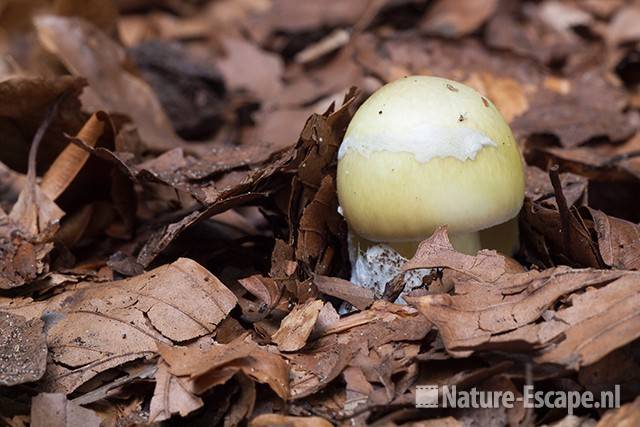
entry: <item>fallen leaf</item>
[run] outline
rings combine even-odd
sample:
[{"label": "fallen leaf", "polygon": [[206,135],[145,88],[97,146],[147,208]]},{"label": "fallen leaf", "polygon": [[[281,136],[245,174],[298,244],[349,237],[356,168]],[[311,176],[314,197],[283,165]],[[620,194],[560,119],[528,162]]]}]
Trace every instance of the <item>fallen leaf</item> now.
[{"label": "fallen leaf", "polygon": [[301,399],[311,395],[324,387],[339,375],[361,349],[374,349],[390,342],[409,341],[418,341],[424,338],[431,329],[431,323],[414,309],[409,307],[396,305],[378,300],[370,309],[342,318],[324,331],[324,336],[307,346],[304,351],[285,355],[291,364],[291,373],[293,377],[291,385],[291,398]]},{"label": "fallen leaf", "polygon": [[47,347],[43,330],[44,323],[39,319],[32,319],[28,321],[22,316],[4,312],[0,312],[0,385],[9,386],[36,381],[43,376],[46,369]]},{"label": "fallen leaf", "polygon": [[212,332],[236,304],[236,298],[219,280],[200,265],[189,259],[182,258],[169,265],[165,265],[145,274],[124,280],[102,283],[81,283],[43,303],[32,303],[19,306],[1,306],[4,311],[23,315],[29,319],[44,316],[50,359],[43,385],[46,389],[69,393],[99,373],[132,360],[155,356],[157,342],[187,341]]},{"label": "fallen leaf", "polygon": [[[43,193],[51,200],[56,200],[75,178],[89,158],[89,153],[70,143],[49,168],[41,181],[40,186]],[[96,113],[87,121],[76,137],[82,140],[88,145],[94,147],[104,130],[108,117],[102,113]]]},{"label": "fallen leaf", "polygon": [[320,417],[301,417],[287,416],[276,414],[264,414],[252,419],[249,423],[249,427],[265,427],[277,425],[296,427],[329,427],[333,425],[330,422]]},{"label": "fallen leaf", "polygon": [[320,292],[327,295],[339,298],[349,303],[360,310],[364,310],[372,304],[374,300],[374,292],[370,289],[358,286],[346,280],[338,278],[319,275],[314,275],[314,283]]},{"label": "fallen leaf", "polygon": [[613,268],[628,270],[636,270],[640,269],[640,228],[637,224],[607,215],[600,211],[589,208],[585,208],[589,213],[593,221],[597,236],[598,249],[605,264]]},{"label": "fallen leaf", "polygon": [[[265,51],[243,39],[228,38],[222,41],[226,54],[219,62],[218,65],[228,85],[233,89],[242,89],[250,91],[269,104],[283,89],[282,77],[285,70],[282,60],[276,55]],[[265,137],[271,137],[267,133]]]},{"label": "fallen leaf", "polygon": [[470,34],[478,29],[494,12],[498,4],[497,0],[486,1],[478,0],[439,0],[431,8],[420,24],[420,29],[430,34],[454,38]]},{"label": "fallen leaf", "polygon": [[198,140],[211,137],[223,126],[227,101],[225,83],[215,63],[193,54],[179,43],[156,40],[151,40],[138,44],[126,51],[140,71],[146,82],[150,84],[171,121],[172,126],[180,136],[193,140]]},{"label": "fallen leaf", "polygon": [[608,43],[614,46],[622,43],[640,40],[640,32],[634,24],[640,17],[640,9],[635,5],[628,5],[617,12],[610,21],[605,33]]},{"label": "fallen leaf", "polygon": [[[604,109],[580,107],[576,104],[568,103],[563,104],[555,103],[544,107],[533,109],[519,117],[513,124],[516,132],[529,135],[540,134],[553,134],[558,136],[564,146],[573,147],[589,141],[590,139],[598,137],[606,137],[613,141],[620,141],[629,137],[633,131],[624,117],[619,114]],[[579,116],[575,116],[574,111],[579,111]]]},{"label": "fallen leaf", "polygon": [[321,300],[310,300],[305,303],[297,306],[283,319],[279,329],[271,337],[273,342],[276,343],[280,351],[295,351],[304,347],[316,323],[319,314],[324,304]]},{"label": "fallen leaf", "polygon": [[31,427],[71,427],[75,426],[100,427],[102,420],[95,412],[77,405],[67,399],[64,394],[58,393],[41,393],[33,398],[31,410]]},{"label": "fallen leaf", "polygon": [[92,91],[83,100],[93,111],[102,109],[112,112],[128,114],[137,126],[144,141],[150,149],[161,151],[179,146],[182,142],[173,129],[155,94],[146,82],[127,70],[125,66],[125,50],[90,22],[77,18],[68,18],[51,15],[43,15],[35,18],[35,24],[40,40],[47,49],[59,57],[72,73],[85,77]]},{"label": "fallen leaf", "polygon": [[169,372],[168,365],[161,360],[158,364],[158,369],[155,376],[156,385],[155,386],[154,394],[151,400],[149,412],[149,422],[160,422],[168,419],[174,414],[179,414],[184,417],[203,406],[203,402],[201,398],[192,394],[182,386],[178,379]]},{"label": "fallen leaf", "polygon": [[[632,307],[640,296],[637,273],[587,269],[572,269],[563,266],[542,271],[508,272],[503,268],[492,274],[485,271],[487,265],[504,263],[505,257],[496,253],[479,253],[477,257],[461,254],[455,257],[447,253],[446,236],[441,231],[420,245],[415,257],[406,264],[411,268],[428,268],[443,267],[455,270],[456,274],[451,277],[455,288],[454,295],[442,294],[407,298],[408,302],[416,307],[438,327],[447,350],[454,355],[463,356],[480,349],[509,349],[513,351],[531,351],[539,363],[555,363],[574,369],[594,363],[610,352],[630,342],[640,335],[640,323],[634,318],[639,315]],[[562,298],[579,291],[571,299],[571,306],[553,308]],[[616,334],[602,336],[608,330],[616,330]],[[461,264],[469,266],[463,270],[459,269]],[[588,287],[598,287],[594,291]]]},{"label": "fallen leaf", "polygon": [[245,336],[241,336],[229,343],[213,345],[210,349],[204,351],[196,346],[184,347],[173,347],[163,344],[159,344],[158,348],[162,357],[169,366],[169,370],[172,374],[182,378],[189,384],[190,390],[198,394],[218,385],[224,384],[238,372],[242,372],[250,378],[260,383],[268,384],[271,388],[280,398],[285,400],[289,398],[289,385],[288,368],[283,358],[279,355],[262,348]]},{"label": "fallen leaf", "polygon": [[595,427],[605,427],[628,426],[636,425],[640,420],[640,398],[636,398],[634,401],[626,404],[617,409],[606,412]]},{"label": "fallen leaf", "polygon": [[465,83],[484,95],[494,103],[507,122],[511,122],[529,109],[528,92],[531,92],[530,88],[525,87],[513,78],[496,76],[486,73],[472,73]]}]

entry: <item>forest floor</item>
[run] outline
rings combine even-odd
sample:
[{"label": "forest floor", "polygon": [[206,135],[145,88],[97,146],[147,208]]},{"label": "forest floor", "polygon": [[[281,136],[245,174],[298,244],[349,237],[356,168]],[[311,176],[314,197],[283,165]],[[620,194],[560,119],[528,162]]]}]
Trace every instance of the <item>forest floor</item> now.
[{"label": "forest floor", "polygon": [[[596,426],[640,426],[640,183],[640,2],[617,0],[514,1],[487,0],[115,0],[0,0],[0,426],[250,425],[257,426]],[[359,104],[384,83],[415,74],[441,76],[469,85],[494,102],[510,125],[526,162],[526,195],[519,217],[520,250],[511,258],[491,250],[467,256],[452,249],[444,227],[426,240],[401,270],[431,269],[402,305],[394,303],[406,277],[400,272],[381,294],[349,282],[348,227],[339,212],[335,186],[337,153],[347,125]],[[603,393],[619,386],[620,408],[577,408],[571,416],[565,408],[529,407],[521,400],[509,407],[416,409],[416,386],[431,385],[506,392],[522,398],[526,385],[542,391]]]}]

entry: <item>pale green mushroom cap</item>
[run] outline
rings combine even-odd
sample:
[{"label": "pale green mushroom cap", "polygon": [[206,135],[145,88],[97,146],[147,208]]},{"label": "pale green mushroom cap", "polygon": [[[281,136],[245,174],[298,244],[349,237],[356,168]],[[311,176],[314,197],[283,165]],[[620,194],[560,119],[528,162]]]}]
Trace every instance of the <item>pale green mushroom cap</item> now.
[{"label": "pale green mushroom cap", "polygon": [[410,76],[385,85],[364,102],[354,116],[347,130],[339,152],[337,183],[339,202],[346,220],[355,233],[369,240],[381,242],[395,242],[419,240],[429,236],[438,226],[447,224],[451,233],[471,233],[503,223],[516,216],[522,206],[524,195],[524,173],[522,160],[511,130],[500,113],[490,101],[466,85],[442,78],[421,76]]}]

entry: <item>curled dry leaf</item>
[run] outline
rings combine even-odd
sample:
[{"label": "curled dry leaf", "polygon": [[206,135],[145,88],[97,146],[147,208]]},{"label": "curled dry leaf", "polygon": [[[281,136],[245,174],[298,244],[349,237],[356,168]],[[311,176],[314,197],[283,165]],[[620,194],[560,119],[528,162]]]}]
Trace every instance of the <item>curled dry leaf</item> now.
[{"label": "curled dry leaf", "polygon": [[280,327],[272,336],[272,341],[277,344],[279,351],[295,351],[304,347],[315,326],[319,314],[324,304],[321,300],[310,300],[305,303],[297,306],[282,320]]},{"label": "curled dry leaf", "polygon": [[[338,204],[337,204],[335,183],[333,177],[328,175],[323,178],[319,188],[312,201],[305,208],[300,219],[296,252],[297,258],[303,262],[308,263],[313,260],[321,260],[327,247],[327,240],[330,234],[337,235],[339,231],[340,216],[336,215]],[[316,272],[319,274],[325,274],[329,273],[328,267],[321,262],[316,264]]]},{"label": "curled dry leaf", "polygon": [[22,316],[4,312],[0,312],[0,386],[10,386],[35,381],[43,377],[46,367],[47,347],[43,330],[44,323],[38,318],[27,320]]},{"label": "curled dry leaf", "polygon": [[243,315],[257,321],[266,317],[276,306],[280,302],[284,289],[279,282],[273,279],[259,275],[255,275],[239,280],[240,285],[257,298],[259,305],[254,313],[249,305],[245,306],[241,305],[243,309]]},{"label": "curled dry leaf", "polygon": [[203,400],[186,390],[176,377],[171,374],[167,364],[163,361],[159,361],[158,368],[155,377],[156,384],[153,396],[151,400],[149,412],[149,422],[158,422],[169,419],[174,414],[179,414],[183,417],[198,409],[203,406]]},{"label": "curled dry leaf", "polygon": [[[75,178],[89,158],[89,153],[76,145],[70,143],[60,154],[49,168],[41,181],[40,186],[44,194],[52,200],[56,200],[65,190]],[[99,112],[91,116],[77,135],[76,138],[80,139],[89,146],[94,147],[103,132],[105,128],[105,122],[109,118],[103,113]]]},{"label": "curled dry leaf", "polygon": [[142,275],[125,280],[102,283],[83,282],[45,302],[34,302],[0,308],[11,313],[21,314],[29,318],[44,317],[47,330],[47,342],[50,352],[50,360],[43,386],[49,390],[69,393],[100,372],[133,360],[155,356],[157,342],[171,343],[190,340],[212,332],[236,304],[236,298],[218,279],[197,263],[189,259],[183,258],[171,264],[165,265]]},{"label": "curled dry leaf", "polygon": [[[486,270],[488,265],[505,266],[505,257],[494,252],[481,251],[478,256],[451,253],[445,231],[441,229],[421,244],[414,258],[407,262],[407,268],[429,268],[444,267],[445,271],[453,269],[456,273],[450,276],[455,288],[454,295],[443,294],[408,298],[408,302],[416,307],[438,327],[447,350],[452,354],[461,356],[477,350],[531,351],[538,363],[553,363],[576,369],[596,362],[612,351],[640,337],[640,324],[636,307],[640,298],[639,273],[562,267],[539,271],[509,271],[503,267],[499,269],[493,267],[488,275]],[[561,305],[563,299],[569,297],[571,305]]]},{"label": "curled dry leaf", "polygon": [[584,208],[593,220],[594,227],[597,233],[597,240],[599,252],[605,264],[613,268],[628,270],[636,270],[640,269],[640,225],[621,219],[606,215],[604,212],[589,208]]},{"label": "curled dry leaf", "polygon": [[[581,198],[586,199],[586,183],[573,185],[571,176],[561,176],[558,172],[558,167],[554,165],[549,172],[549,182],[553,189],[554,199],[545,201],[535,194],[531,194],[540,201],[535,203],[526,198],[520,216],[521,233],[524,243],[524,251],[532,261],[544,266],[553,266],[557,264],[567,264],[575,266],[603,268],[605,266],[598,252],[597,244],[594,240],[588,223],[576,206],[572,206],[569,202],[574,202]],[[539,174],[535,181],[539,183],[538,191],[548,186]],[[567,200],[564,190],[565,186],[571,199]],[[533,177],[530,173],[528,178]]]},{"label": "curled dry leaf", "polygon": [[208,349],[203,350],[196,345],[185,347],[170,346],[162,343],[157,346],[163,359],[169,366],[170,373],[176,376],[186,385],[188,390],[196,394],[200,394],[211,388],[225,383],[236,374],[241,372],[256,382],[268,384],[271,388],[280,398],[285,400],[289,398],[289,382],[288,367],[284,359],[278,354],[258,345],[244,334],[227,344],[215,344]]}]

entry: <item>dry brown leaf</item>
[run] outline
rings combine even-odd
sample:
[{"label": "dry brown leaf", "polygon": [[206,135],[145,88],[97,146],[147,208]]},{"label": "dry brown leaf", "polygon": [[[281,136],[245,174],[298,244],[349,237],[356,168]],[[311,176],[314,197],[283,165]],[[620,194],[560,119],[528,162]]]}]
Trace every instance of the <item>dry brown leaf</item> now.
[{"label": "dry brown leaf", "polygon": [[508,77],[503,77],[495,76],[489,73],[484,72],[482,73],[472,73],[465,83],[484,95],[494,103],[505,119],[509,123],[529,109],[529,105],[528,96],[532,90],[528,87],[521,84],[516,80]]},{"label": "dry brown leaf", "polygon": [[283,294],[284,289],[276,280],[258,275],[255,275],[239,280],[240,285],[244,287],[247,291],[256,297],[259,305],[255,308],[255,304],[243,304],[242,299],[240,302],[243,312],[243,316],[254,321],[258,321],[267,317],[270,313],[279,303]]},{"label": "dry brown leaf", "polygon": [[49,107],[37,129],[30,147],[28,157],[27,173],[24,185],[8,216],[1,210],[0,215],[0,234],[2,238],[4,251],[7,255],[3,260],[3,264],[0,268],[0,288],[7,289],[23,285],[45,271],[48,267],[44,259],[53,247],[52,243],[53,237],[59,226],[59,222],[65,213],[45,194],[37,183],[37,158],[40,145],[50,126],[58,114],[61,105],[71,91],[76,91],[78,87],[72,86],[68,91],[59,96]]},{"label": "dry brown leaf", "polygon": [[285,355],[291,363],[291,373],[293,377],[291,385],[291,395],[293,399],[300,399],[311,395],[321,389],[338,376],[360,350],[374,349],[391,342],[416,341],[422,340],[431,329],[431,323],[413,308],[393,304],[383,301],[378,301],[368,310],[344,317],[325,330],[323,337],[309,344],[304,351]]},{"label": "dry brown leaf", "polygon": [[[190,191],[193,196],[208,207],[189,214],[178,221],[164,226],[155,232],[138,254],[138,263],[145,267],[184,230],[194,224],[231,208],[253,203],[265,198],[268,194],[260,192],[267,184],[277,192],[285,192],[281,197],[290,197],[289,207],[283,206],[297,223],[305,208],[313,199],[330,166],[334,162],[339,144],[351,114],[355,99],[355,94],[352,90],[345,98],[343,105],[336,112],[332,109],[322,115],[313,115],[307,122],[298,143],[293,147],[276,152],[267,161],[254,165],[247,171],[242,171],[239,176],[230,183],[225,183],[223,179],[212,182],[199,182],[194,185],[187,181],[180,168],[162,174],[149,171],[155,181],[159,178],[169,186],[182,191]],[[319,268],[329,271],[335,263],[340,262],[340,257],[333,256],[341,251],[342,244],[334,234],[345,230],[336,230],[343,219],[334,209],[329,218],[323,218],[322,230],[313,229],[314,233],[331,237],[331,245],[324,249],[321,259],[307,259],[314,266],[310,269],[315,271],[315,263],[320,263]],[[336,195],[325,188],[320,204],[328,197],[332,199],[331,204],[335,203]],[[170,159],[181,158],[176,151],[161,164],[172,164]],[[222,177],[233,177],[232,170]],[[145,168],[138,175],[148,175]],[[307,191],[301,192],[299,187],[304,187]],[[293,176],[299,177],[292,183]],[[302,163],[306,167],[299,167]]]},{"label": "dry brown leaf", "polygon": [[[557,202],[555,199],[555,192],[548,173],[535,166],[527,166],[525,180],[526,184],[525,191],[525,197],[535,203],[538,203],[548,207],[557,207]],[[586,205],[588,190],[588,179],[583,176],[570,173],[561,173],[559,176],[563,194],[569,207]]]},{"label": "dry brown leaf", "polygon": [[[298,230],[298,236],[296,250],[297,259],[305,263],[310,263],[321,258],[327,247],[327,241],[330,234],[338,234],[340,217],[336,215],[338,204],[336,196],[336,190],[333,176],[328,175],[323,178],[319,188],[313,199],[305,208],[300,219]],[[321,263],[317,263],[315,272],[319,274],[327,274],[330,272],[325,265]]]},{"label": "dry brown leaf", "polygon": [[158,348],[162,357],[169,366],[169,372],[183,379],[189,386],[189,390],[199,394],[215,386],[223,384],[240,371],[256,382],[268,384],[275,393],[282,399],[289,399],[289,383],[288,368],[284,360],[279,354],[272,352],[257,345],[246,336],[241,336],[227,344],[217,344],[204,351],[197,346],[178,347],[159,344]]},{"label": "dry brown leaf", "polygon": [[240,386],[240,396],[232,405],[225,418],[224,423],[224,427],[236,426],[251,415],[254,409],[256,402],[256,384],[243,374],[239,374],[236,378]]},{"label": "dry brown leaf", "polygon": [[324,304],[321,300],[310,300],[305,303],[297,306],[283,319],[279,329],[271,337],[273,342],[276,343],[280,351],[294,351],[299,350],[305,346],[310,335],[313,330],[321,310]]},{"label": "dry brown leaf", "polygon": [[322,3],[310,2],[299,3],[294,0],[276,0],[271,2],[263,13],[259,14],[248,22],[248,30],[258,39],[264,39],[273,32],[283,31],[295,33],[294,32],[308,31],[325,27],[332,27],[340,25],[352,25],[359,19],[368,7],[368,0],[355,0],[344,2],[340,0],[329,0]]},{"label": "dry brown leaf", "polygon": [[[476,257],[450,254],[445,234],[441,231],[421,244],[414,258],[407,263],[410,268],[428,268],[443,267],[455,270],[456,274],[450,276],[455,288],[455,295],[432,295],[408,298],[408,302],[416,307],[437,326],[448,351],[457,356],[466,355],[475,350],[500,349],[514,351],[533,351],[538,362],[556,363],[574,369],[594,363],[610,352],[630,342],[640,335],[639,313],[633,307],[640,298],[639,273],[559,267],[542,271],[516,272],[503,269],[487,274],[487,266],[504,264],[504,257],[496,253],[481,253]],[[555,308],[554,305],[571,294],[572,306]],[[590,290],[593,285],[599,289]]]},{"label": "dry brown leaf", "polygon": [[[581,267],[590,267],[601,268],[605,267],[587,222],[576,206],[571,206],[565,196],[562,179],[558,173],[558,166],[553,166],[549,174],[555,197],[552,203],[533,203],[526,198],[520,216],[520,226],[527,255],[533,262],[543,266],[553,266],[559,264],[566,264]],[[570,191],[581,191],[579,187],[569,188]],[[564,184],[568,186],[570,182],[566,176]],[[576,195],[569,192],[569,196],[575,199]]]},{"label": "dry brown leaf", "polygon": [[420,24],[420,29],[430,34],[454,38],[464,36],[476,31],[494,12],[498,4],[498,0],[483,1],[485,0],[439,0],[435,4],[429,11]]},{"label": "dry brown leaf", "polygon": [[514,133],[521,137],[536,135],[550,134],[557,137],[562,147],[569,148],[576,147],[599,138],[606,138],[614,142],[624,141],[633,135],[635,131],[632,120],[623,112],[629,100],[618,83],[607,77],[607,71],[601,67],[594,67],[575,75],[571,78],[569,91],[563,94],[547,90],[540,90],[529,100],[530,108],[512,123]]},{"label": "dry brown leaf", "polygon": [[52,236],[59,226],[59,221],[65,214],[49,196],[43,192],[39,185],[28,183],[21,193],[16,203],[10,212],[9,217],[12,221],[29,239],[46,241],[50,241]]},{"label": "dry brown leaf", "polygon": [[46,368],[47,348],[43,329],[44,323],[39,319],[35,318],[28,321],[22,316],[16,315],[10,313],[0,312],[0,385],[9,386],[36,381],[43,376]]},{"label": "dry brown leaf", "polygon": [[597,234],[597,240],[599,252],[605,264],[613,268],[628,270],[636,270],[640,269],[640,225],[604,214],[604,212],[589,208],[585,208],[593,220],[593,224]]},{"label": "dry brown leaf", "polygon": [[328,421],[319,417],[298,417],[275,414],[263,414],[249,421],[249,427],[268,427],[278,425],[278,426],[303,427],[329,427],[333,425]]},{"label": "dry brown leaf", "polygon": [[331,277],[319,275],[314,275],[314,283],[320,292],[327,295],[339,298],[349,303],[360,310],[364,310],[372,304],[374,300],[374,292],[370,289],[358,286],[346,280],[335,277]]},{"label": "dry brown leaf", "polygon": [[150,403],[149,414],[149,422],[160,422],[168,419],[174,414],[179,414],[184,417],[203,406],[203,401],[199,397],[194,395],[184,388],[177,378],[170,373],[168,366],[164,361],[159,361],[155,379],[156,383],[153,396]]},{"label": "dry brown leaf", "polygon": [[34,19],[39,38],[45,47],[60,58],[72,73],[84,77],[88,80],[91,91],[85,95],[83,101],[92,110],[104,109],[110,112],[124,113],[130,116],[139,130],[142,138],[150,149],[163,151],[182,144],[181,140],[175,133],[155,94],[146,82],[127,70],[125,61],[126,57],[124,49],[91,23],[78,18],[68,18],[51,15],[43,15]]},{"label": "dry brown leaf", "polygon": [[[56,159],[46,172],[40,184],[42,192],[51,200],[56,200],[63,193],[80,171],[89,157],[89,153],[81,148],[70,143]],[[109,117],[105,114],[100,112],[91,116],[77,135],[76,137],[80,139],[90,146],[94,147],[104,130],[105,124]]]},{"label": "dry brown leaf", "polygon": [[555,60],[561,60],[576,52],[586,50],[586,43],[571,31],[566,29],[566,23],[560,22],[561,28],[554,28],[548,21],[549,12],[545,12],[543,5],[538,4],[524,13],[519,8],[511,7],[500,8],[497,12],[489,21],[486,28],[486,44],[491,47],[508,50],[520,55],[532,58],[546,64]]},{"label": "dry brown leaf", "polygon": [[640,423],[640,397],[637,397],[634,401],[626,404],[617,409],[614,409],[605,413],[595,427],[629,427],[637,425]]},{"label": "dry brown leaf", "polygon": [[[225,81],[230,88],[249,90],[267,103],[271,103],[273,99],[279,95],[283,89],[282,77],[284,72],[284,66],[280,57],[261,49],[256,45],[242,39],[228,38],[222,41],[226,54],[217,64],[225,78]],[[271,137],[268,133],[265,137]]]},{"label": "dry brown leaf", "polygon": [[47,327],[47,342],[50,352],[50,360],[43,386],[49,390],[70,392],[99,373],[128,361],[155,356],[157,342],[187,341],[212,332],[236,304],[236,298],[218,279],[197,263],[189,259],[183,258],[145,274],[121,281],[101,283],[79,283],[71,289],[43,302],[1,307],[5,311],[24,315],[29,318],[44,316]]},{"label": "dry brown leaf", "polygon": [[64,394],[60,393],[41,393],[33,398],[31,410],[31,427],[71,427],[75,426],[100,427],[102,420],[94,411],[87,409],[68,401]]},{"label": "dry brown leaf", "polygon": [[514,132],[520,135],[533,135],[550,134],[557,135],[564,147],[575,147],[597,137],[606,137],[613,141],[625,140],[632,135],[634,130],[625,117],[621,114],[606,107],[594,106],[586,106],[576,101],[554,102],[548,105],[530,109],[513,122]]},{"label": "dry brown leaf", "polygon": [[636,24],[640,18],[640,7],[637,5],[629,5],[619,10],[612,19],[607,28],[606,33],[607,42],[613,46],[627,42],[632,42],[640,40],[640,31]]},{"label": "dry brown leaf", "polygon": [[16,229],[16,225],[11,222],[8,217],[0,215],[0,234],[6,237],[1,241],[0,246],[3,256],[0,263],[0,289],[9,289],[29,283],[46,271],[48,267],[44,260],[47,255],[53,248],[53,243],[33,244],[18,236],[7,240],[6,236],[10,236]]}]

